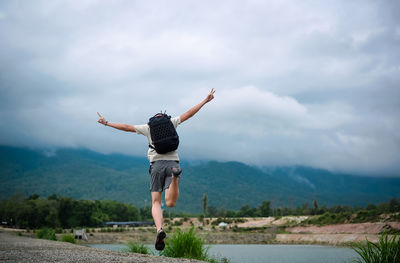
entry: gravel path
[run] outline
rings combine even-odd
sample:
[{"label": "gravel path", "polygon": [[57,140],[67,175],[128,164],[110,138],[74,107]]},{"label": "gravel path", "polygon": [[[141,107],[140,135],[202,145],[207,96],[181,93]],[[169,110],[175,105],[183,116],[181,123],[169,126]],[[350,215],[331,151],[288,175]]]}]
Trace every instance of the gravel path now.
[{"label": "gravel path", "polygon": [[133,253],[119,252],[104,250],[76,245],[64,242],[44,240],[26,237],[17,236],[16,233],[11,233],[1,230],[0,231],[0,262],[5,262],[9,263],[20,262],[80,262],[84,263],[89,262],[97,263],[102,262],[126,262],[151,263],[159,262],[176,263],[203,262],[203,261],[169,258],[156,256],[152,256]]}]

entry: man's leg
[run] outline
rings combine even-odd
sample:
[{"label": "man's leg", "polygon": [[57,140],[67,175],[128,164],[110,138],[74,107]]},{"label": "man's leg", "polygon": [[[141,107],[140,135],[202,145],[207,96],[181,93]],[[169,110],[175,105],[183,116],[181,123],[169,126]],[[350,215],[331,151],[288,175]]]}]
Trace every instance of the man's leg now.
[{"label": "man's leg", "polygon": [[165,232],[162,230],[163,218],[161,207],[162,192],[151,192],[152,198],[152,213],[153,217],[157,230],[157,236],[155,246],[156,250],[163,250],[165,246],[165,244],[164,240],[166,236]]},{"label": "man's leg", "polygon": [[162,194],[162,192],[151,192],[152,200],[152,214],[154,222],[158,231],[162,228],[163,220],[163,216],[161,208]]},{"label": "man's leg", "polygon": [[174,207],[176,204],[177,200],[179,196],[179,180],[182,169],[178,167],[174,167],[173,169],[172,167],[172,181],[168,189],[165,189],[165,197],[166,205],[169,207]]}]

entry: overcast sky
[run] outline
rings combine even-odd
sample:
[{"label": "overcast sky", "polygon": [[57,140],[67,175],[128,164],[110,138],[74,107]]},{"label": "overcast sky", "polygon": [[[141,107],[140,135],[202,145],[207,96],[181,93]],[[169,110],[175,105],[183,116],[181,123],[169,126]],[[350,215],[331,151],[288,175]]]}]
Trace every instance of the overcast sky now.
[{"label": "overcast sky", "polygon": [[258,165],[304,165],[346,172],[379,175],[400,175],[400,1],[393,1],[155,1],[49,1],[0,1],[0,144],[53,149],[59,147],[82,147],[105,153],[121,153],[139,156],[146,156],[147,144],[145,137],[112,129],[98,124],[96,111],[101,112],[108,121],[144,125],[150,116],[162,110],[174,116],[181,114],[202,100],[213,87],[216,91],[215,99],[204,107],[196,116],[179,126],[181,159],[235,161]]}]

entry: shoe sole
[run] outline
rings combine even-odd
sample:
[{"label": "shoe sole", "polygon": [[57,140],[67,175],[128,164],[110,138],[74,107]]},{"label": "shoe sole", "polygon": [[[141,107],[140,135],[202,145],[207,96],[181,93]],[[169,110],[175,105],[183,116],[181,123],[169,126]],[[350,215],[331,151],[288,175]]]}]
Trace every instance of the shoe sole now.
[{"label": "shoe sole", "polygon": [[155,246],[156,250],[163,250],[165,246],[165,244],[164,240],[166,236],[166,233],[163,231],[159,233],[158,232]]}]

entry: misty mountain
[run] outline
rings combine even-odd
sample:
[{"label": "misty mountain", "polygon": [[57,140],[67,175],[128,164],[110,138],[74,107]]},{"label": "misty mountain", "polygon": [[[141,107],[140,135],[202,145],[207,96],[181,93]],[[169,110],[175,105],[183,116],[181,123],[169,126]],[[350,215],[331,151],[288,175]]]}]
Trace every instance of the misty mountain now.
[{"label": "misty mountain", "polygon": [[[188,162],[182,161],[181,165],[183,169],[180,186],[180,196],[176,210],[192,212],[201,212],[203,193],[208,195],[208,205],[212,205],[218,208],[237,209],[246,204],[255,207],[265,200],[271,200],[273,207],[303,205],[306,201],[310,206],[313,200],[317,198],[319,205],[357,205],[364,206],[371,203],[386,202],[393,197],[400,198],[400,178],[388,178],[357,176],[335,173],[325,170],[302,166],[280,167],[256,167],[237,162],[226,162],[206,161]],[[73,197],[77,199],[108,199],[131,203],[139,207],[152,204],[149,192],[148,160],[143,157],[136,157],[118,154],[111,154],[107,155],[84,149],[60,149],[53,151],[4,146],[0,146],[0,199],[8,198],[15,193],[21,193],[26,196],[36,193],[44,197],[54,194]]]}]

